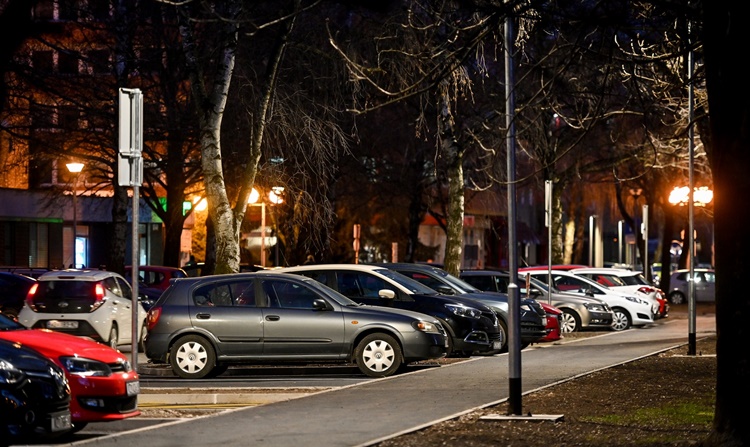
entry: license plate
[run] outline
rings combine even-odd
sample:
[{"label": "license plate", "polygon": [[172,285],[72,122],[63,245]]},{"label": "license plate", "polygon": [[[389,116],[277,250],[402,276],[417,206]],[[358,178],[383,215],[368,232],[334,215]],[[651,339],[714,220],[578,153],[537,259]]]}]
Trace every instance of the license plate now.
[{"label": "license plate", "polygon": [[47,328],[52,329],[62,329],[60,328],[69,329],[78,329],[78,321],[65,321],[55,320],[51,320],[47,322]]},{"label": "license plate", "polygon": [[71,415],[69,411],[62,411],[64,412],[53,413],[50,415],[51,419],[50,431],[53,432],[65,431],[71,429],[72,425],[71,420]]},{"label": "license plate", "polygon": [[140,390],[140,386],[139,381],[134,381],[130,382],[126,382],[126,390],[127,396],[133,396],[139,394]]},{"label": "license plate", "polygon": [[492,349],[494,350],[498,350],[502,348],[502,343],[499,341],[493,341],[492,344]]}]

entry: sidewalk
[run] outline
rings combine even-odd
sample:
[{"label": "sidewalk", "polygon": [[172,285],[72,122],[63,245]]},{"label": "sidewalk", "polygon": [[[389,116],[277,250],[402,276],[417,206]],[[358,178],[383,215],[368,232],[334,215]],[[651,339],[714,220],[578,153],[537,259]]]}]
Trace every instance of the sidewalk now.
[{"label": "sidewalk", "polygon": [[[478,409],[501,403],[508,399],[508,355],[475,358],[452,365],[405,374],[271,404],[232,410],[206,417],[182,420],[120,434],[78,442],[73,445],[113,445],[118,444],[160,446],[205,445],[242,446],[250,445],[289,446],[367,446]],[[590,372],[624,363],[687,343],[687,319],[677,319],[647,328],[628,330],[551,346],[543,345],[522,352],[522,387],[525,392],[568,380]],[[714,315],[702,315],[697,317],[697,337],[715,333]]]}]

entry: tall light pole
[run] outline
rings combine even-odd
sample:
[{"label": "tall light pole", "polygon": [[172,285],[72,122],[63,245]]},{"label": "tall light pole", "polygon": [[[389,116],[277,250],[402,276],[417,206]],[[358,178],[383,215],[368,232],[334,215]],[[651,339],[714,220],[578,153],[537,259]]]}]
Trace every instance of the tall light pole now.
[{"label": "tall light pole", "polygon": [[[266,254],[265,250],[266,228],[266,202],[256,188],[252,188],[251,193],[248,199],[248,204],[254,206],[261,206],[261,223],[260,258],[260,265],[265,268],[266,264]],[[283,195],[284,187],[277,186],[270,189],[272,190],[268,192],[268,200],[270,205],[275,205],[283,203]],[[278,263],[278,234],[276,237],[276,263]]]},{"label": "tall light pole", "polygon": [[83,163],[73,162],[65,164],[70,173],[75,174],[74,180],[73,191],[73,241],[72,245],[73,267],[77,268],[76,250],[77,238],[77,196],[78,180],[84,165]]}]

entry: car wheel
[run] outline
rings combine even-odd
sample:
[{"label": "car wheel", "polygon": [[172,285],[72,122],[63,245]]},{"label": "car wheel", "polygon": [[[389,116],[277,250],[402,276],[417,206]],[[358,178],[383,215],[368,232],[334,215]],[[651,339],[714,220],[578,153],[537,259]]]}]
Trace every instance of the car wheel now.
[{"label": "car wheel", "polygon": [[503,343],[501,348],[498,353],[503,353],[508,351],[508,341],[509,341],[507,325],[503,320],[498,318],[499,327],[499,331],[502,333],[502,337]]},{"label": "car wheel", "polygon": [[560,328],[561,333],[571,333],[579,331],[581,327],[580,317],[574,312],[565,309],[561,315]]},{"label": "car wheel", "polygon": [[215,367],[216,358],[214,349],[211,345],[205,338],[194,335],[188,335],[178,339],[172,346],[170,350],[170,363],[173,370],[179,377],[190,379],[199,379],[207,377]]},{"label": "car wheel", "polygon": [[685,295],[683,293],[679,292],[672,292],[669,296],[670,302],[673,304],[684,304],[686,301]]},{"label": "car wheel", "polygon": [[631,326],[631,322],[629,314],[625,310],[621,308],[613,308],[613,320],[611,326],[613,330],[617,331],[621,331],[627,329]]},{"label": "car wheel", "polygon": [[117,326],[113,325],[110,331],[109,338],[107,343],[111,348],[116,349],[117,349],[118,343],[118,333]]},{"label": "car wheel", "polygon": [[399,369],[403,362],[403,357],[400,346],[392,336],[376,333],[364,337],[355,350],[355,354],[356,362],[361,372],[370,377],[386,377],[392,375]]}]

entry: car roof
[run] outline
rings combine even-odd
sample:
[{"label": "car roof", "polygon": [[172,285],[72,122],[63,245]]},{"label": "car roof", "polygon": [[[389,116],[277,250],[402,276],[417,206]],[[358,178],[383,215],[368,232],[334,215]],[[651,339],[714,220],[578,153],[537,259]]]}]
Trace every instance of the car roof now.
[{"label": "car roof", "polygon": [[125,278],[115,272],[103,270],[65,269],[67,270],[61,270],[48,272],[42,275],[38,279],[38,281],[63,280],[77,280],[96,281],[111,277],[118,277],[124,280]]},{"label": "car roof", "polygon": [[344,269],[370,272],[371,271],[388,268],[382,265],[360,264],[348,264],[341,263],[337,264],[315,264],[286,267],[275,269],[276,272],[297,271],[322,270]]},{"label": "car roof", "polygon": [[624,269],[614,268],[608,268],[605,267],[601,268],[578,268],[570,270],[571,272],[576,273],[589,273],[606,274],[618,276],[634,276],[642,273],[643,272]]},{"label": "car roof", "polygon": [[503,275],[507,275],[510,273],[506,271],[494,270],[464,270],[460,272],[460,275],[473,276],[482,276]]}]

